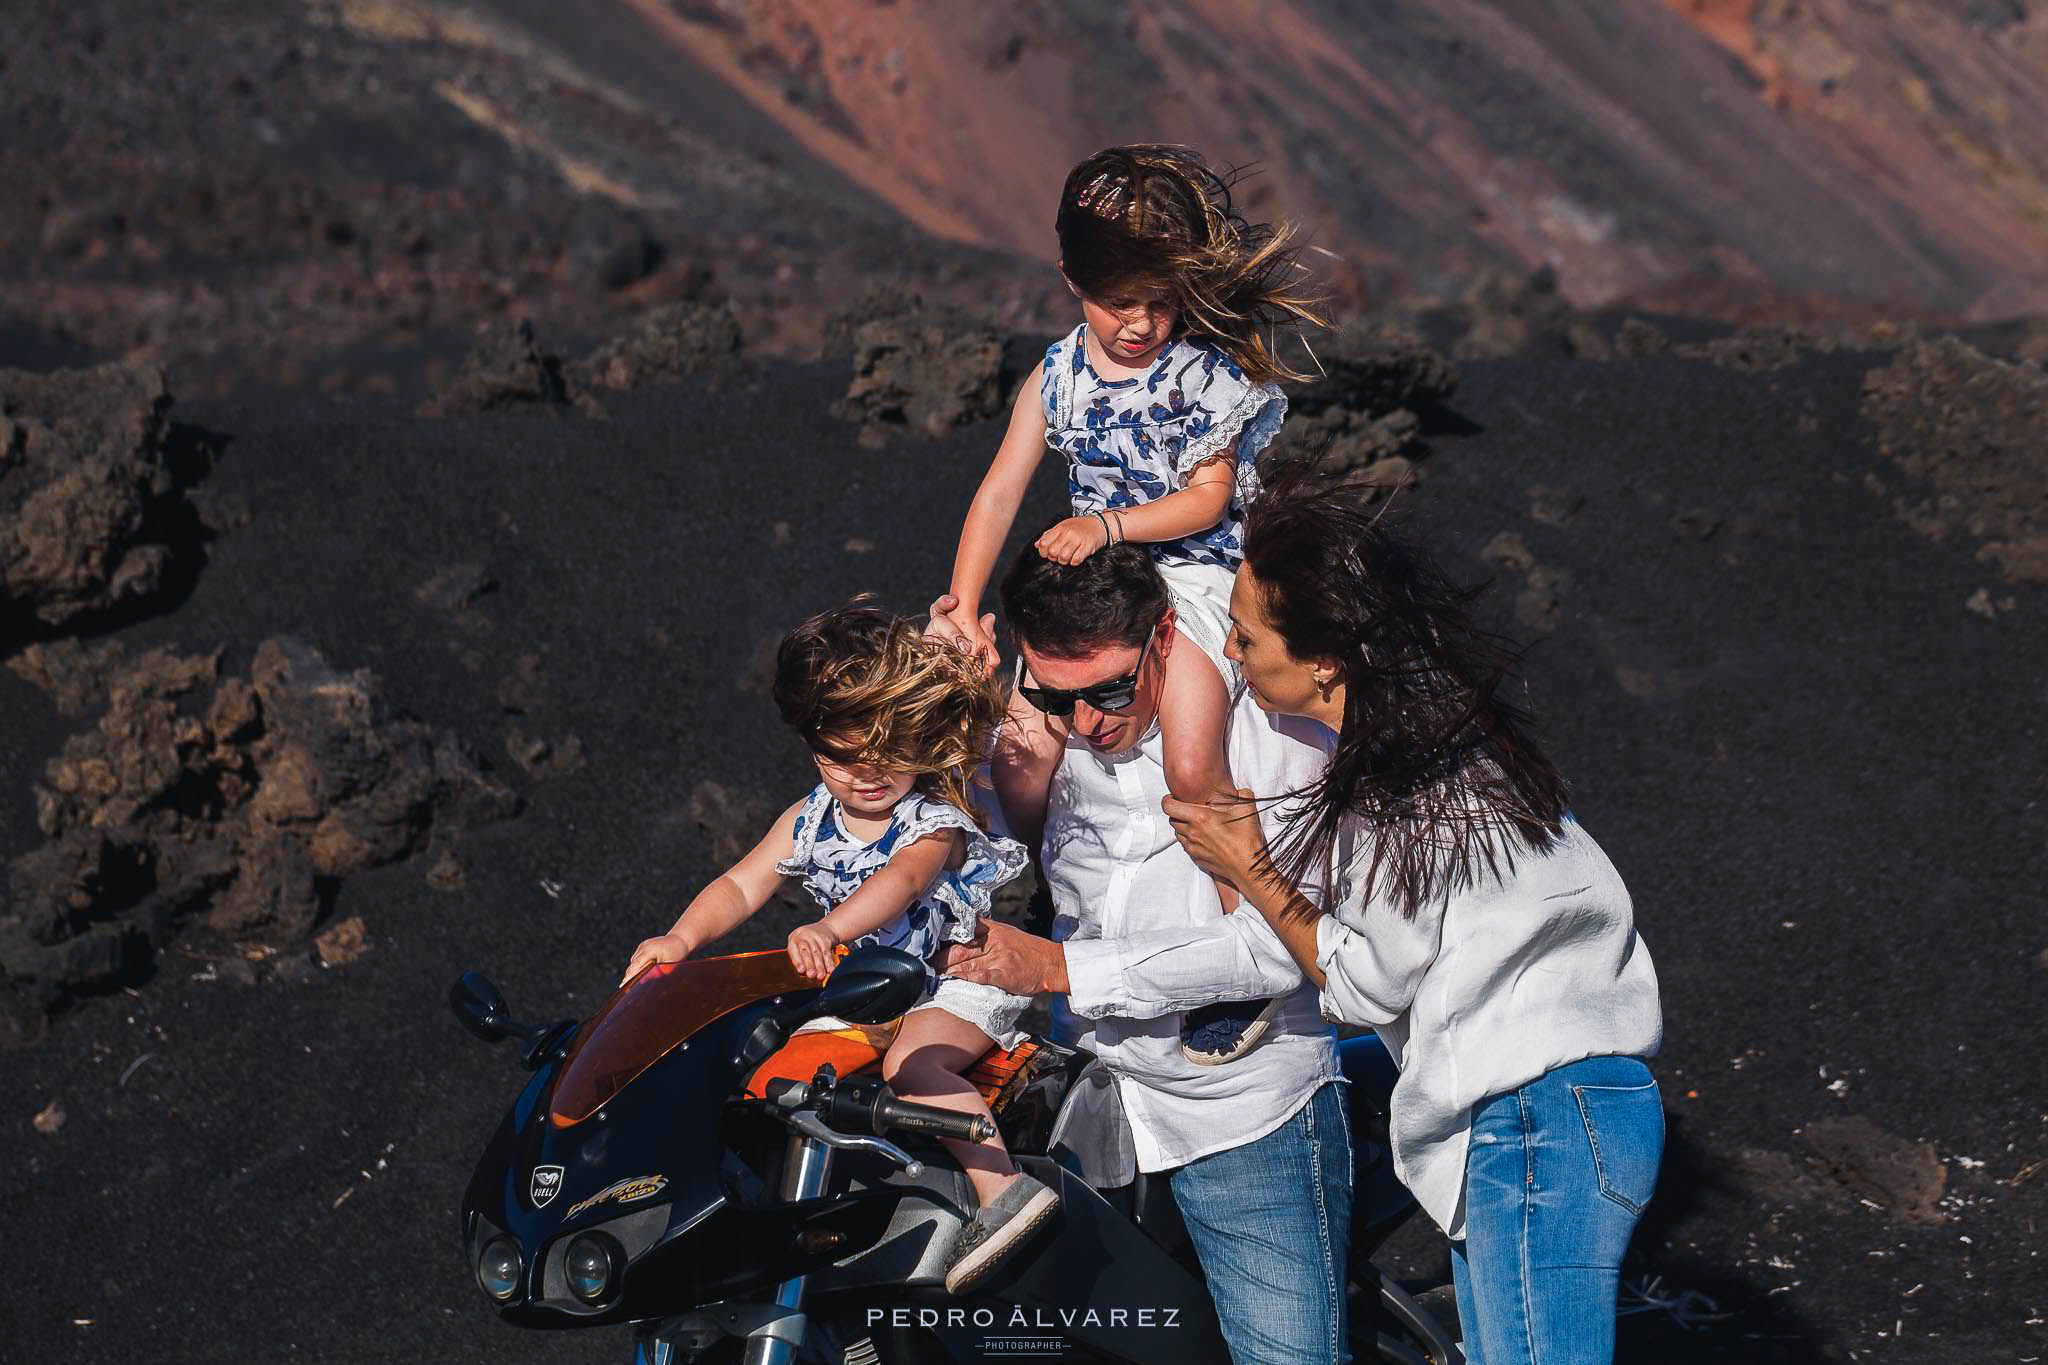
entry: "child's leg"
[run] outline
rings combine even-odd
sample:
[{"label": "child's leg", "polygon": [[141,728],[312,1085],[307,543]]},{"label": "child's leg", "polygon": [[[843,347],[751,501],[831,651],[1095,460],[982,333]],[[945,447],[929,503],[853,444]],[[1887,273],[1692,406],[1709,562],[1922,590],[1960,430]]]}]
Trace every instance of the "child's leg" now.
[{"label": "child's leg", "polygon": [[1035,849],[1041,840],[1051,779],[1063,757],[1068,725],[1041,714],[1018,694],[1013,694],[991,758],[991,781],[1009,834]]},{"label": "child's leg", "polygon": [[[1163,765],[1169,790],[1175,799],[1198,804],[1235,795],[1235,788],[1227,758],[1229,692],[1220,674],[1192,639],[1178,639],[1166,662],[1159,711]],[[1232,886],[1219,880],[1214,883],[1225,912],[1235,909],[1239,900]]]},{"label": "child's leg", "polygon": [[[991,1116],[979,1092],[962,1076],[993,1044],[993,1040],[977,1026],[940,1008],[923,1008],[906,1015],[883,1064],[885,1079],[901,1098],[957,1112]],[[944,1145],[961,1165],[985,1208],[1018,1174],[999,1135],[977,1144],[942,1138]]]}]

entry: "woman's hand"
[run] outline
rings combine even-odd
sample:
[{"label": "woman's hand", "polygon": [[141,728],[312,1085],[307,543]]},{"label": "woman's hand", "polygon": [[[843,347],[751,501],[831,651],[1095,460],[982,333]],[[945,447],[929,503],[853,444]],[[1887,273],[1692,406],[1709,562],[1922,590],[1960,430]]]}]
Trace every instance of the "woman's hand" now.
[{"label": "woman's hand", "polygon": [[822,982],[829,976],[834,966],[840,939],[820,920],[800,927],[790,933],[787,943],[787,950],[793,966],[804,975]]},{"label": "woman's hand", "polygon": [[1230,883],[1249,898],[1253,880],[1266,847],[1253,792],[1239,787],[1234,797],[1217,798],[1205,803],[1186,802],[1167,797],[1161,803],[1177,838],[1196,865],[1213,877]]},{"label": "woman's hand", "polygon": [[1107,545],[1110,539],[1104,517],[1090,514],[1085,516],[1070,517],[1057,523],[1038,538],[1034,546],[1045,559],[1064,565],[1078,564]]},{"label": "woman's hand", "polygon": [[926,636],[938,639],[979,657],[989,674],[996,672],[999,662],[994,636],[995,615],[989,612],[978,617],[954,595],[948,592],[933,601],[929,613],[929,620],[924,632]]},{"label": "woman's hand", "polygon": [[688,958],[696,947],[672,932],[641,941],[634,951],[619,984],[624,985],[648,966],[658,963],[678,962]]}]

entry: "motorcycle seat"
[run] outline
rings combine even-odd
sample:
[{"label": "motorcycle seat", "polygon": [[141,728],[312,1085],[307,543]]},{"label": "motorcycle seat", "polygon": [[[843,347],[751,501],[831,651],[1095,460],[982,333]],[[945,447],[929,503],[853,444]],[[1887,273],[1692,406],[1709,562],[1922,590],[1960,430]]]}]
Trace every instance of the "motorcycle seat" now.
[{"label": "motorcycle seat", "polygon": [[[756,1068],[747,1082],[744,1093],[751,1098],[765,1098],[767,1083],[780,1077],[806,1083],[827,1063],[842,1078],[879,1069],[894,1030],[849,1025],[800,1031]],[[1044,1048],[1028,1038],[1009,1051],[993,1045],[966,1074],[993,1111],[1000,1112],[1019,1078],[1028,1074],[1028,1064]]]}]

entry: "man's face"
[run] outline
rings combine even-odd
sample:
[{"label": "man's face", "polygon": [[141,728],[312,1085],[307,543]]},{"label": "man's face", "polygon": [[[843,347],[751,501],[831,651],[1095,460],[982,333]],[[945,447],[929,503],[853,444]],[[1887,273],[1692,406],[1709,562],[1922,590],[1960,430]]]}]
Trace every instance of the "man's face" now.
[{"label": "man's face", "polygon": [[1156,717],[1168,656],[1174,642],[1174,613],[1169,609],[1158,619],[1148,650],[1144,644],[1104,644],[1075,657],[1055,657],[1039,653],[1026,642],[1019,642],[1027,684],[1072,693],[1120,681],[1137,671],[1135,695],[1129,708],[1108,713],[1077,697],[1068,725],[1071,732],[1101,754],[1121,753],[1133,747],[1149,732]]}]

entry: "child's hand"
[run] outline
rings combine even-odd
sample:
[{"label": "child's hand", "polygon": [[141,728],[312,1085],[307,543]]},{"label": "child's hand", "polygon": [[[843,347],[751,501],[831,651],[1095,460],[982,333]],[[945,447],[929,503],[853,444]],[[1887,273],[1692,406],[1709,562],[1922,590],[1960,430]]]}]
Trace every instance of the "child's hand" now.
[{"label": "child's hand", "polygon": [[949,592],[933,602],[925,634],[976,655],[991,673],[998,667],[999,659],[994,638],[994,613],[979,615]]},{"label": "child's hand", "polygon": [[646,967],[653,964],[682,961],[694,950],[693,946],[674,933],[670,933],[644,940],[634,950],[620,982],[622,986]]},{"label": "child's hand", "polygon": [[1035,547],[1044,558],[1065,565],[1078,564],[1107,545],[1109,537],[1104,517],[1091,514],[1067,518],[1057,523],[1045,532],[1035,543]]},{"label": "child's hand", "polygon": [[835,934],[820,921],[801,926],[791,933],[787,942],[787,950],[793,966],[804,975],[823,982],[833,970],[839,941]]}]

